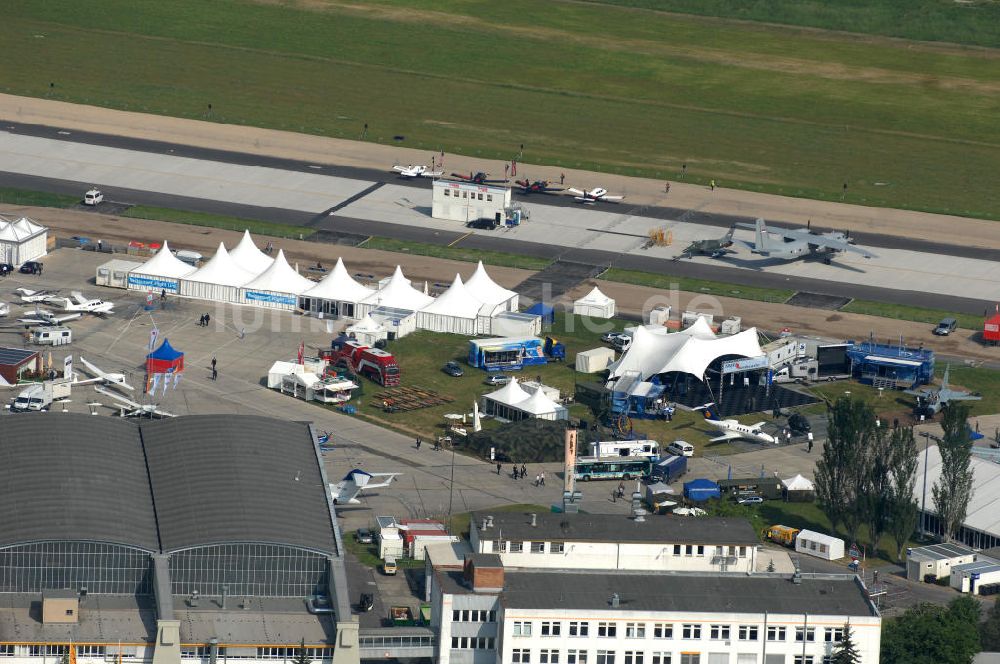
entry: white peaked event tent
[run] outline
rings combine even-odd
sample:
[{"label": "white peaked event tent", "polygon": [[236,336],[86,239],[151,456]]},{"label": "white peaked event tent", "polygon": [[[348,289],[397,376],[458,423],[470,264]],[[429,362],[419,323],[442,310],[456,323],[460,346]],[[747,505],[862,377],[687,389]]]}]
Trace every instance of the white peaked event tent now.
[{"label": "white peaked event tent", "polygon": [[252,280],[254,275],[239,267],[230,256],[223,243],[220,242],[217,252],[205,265],[180,280],[180,295],[201,299],[234,303],[243,303],[240,294],[240,287]]},{"label": "white peaked event tent", "polygon": [[449,288],[432,302],[417,313],[417,327],[421,329],[474,336],[477,334],[477,319],[483,303],[470,294],[460,276],[456,274],[454,280]]},{"label": "white peaked event tent", "polygon": [[166,240],[159,251],[151,258],[143,264],[130,272],[127,278],[127,289],[134,290],[160,292],[164,290],[174,294],[179,293],[179,280],[185,276],[195,272],[195,268],[177,258],[170,249]]},{"label": "white peaked event tent", "polygon": [[655,375],[670,372],[684,372],[703,379],[708,366],[717,359],[727,356],[756,357],[763,355],[755,327],[735,335],[719,338],[714,336],[706,322],[702,325],[697,322],[686,330],[671,334],[655,332],[644,326],[635,327],[630,347],[620,359],[610,366],[610,378],[618,378],[627,373],[637,373],[644,381]]},{"label": "white peaked event tent", "polygon": [[365,315],[361,320],[345,329],[345,333],[349,336],[354,338],[361,343],[371,346],[376,342],[387,338],[388,334],[387,328],[375,321],[370,315]]},{"label": "white peaked event tent", "polygon": [[611,318],[615,315],[616,305],[615,300],[602,293],[596,285],[591,292],[574,302],[573,313],[577,315],[606,319]]},{"label": "white peaked event tent", "polygon": [[321,281],[301,295],[299,307],[308,312],[330,316],[342,316],[350,318],[355,317],[355,309],[357,304],[374,294],[375,290],[362,285],[349,275],[342,259],[338,258],[336,264],[329,274]]},{"label": "white peaked event tent", "polygon": [[488,275],[482,262],[480,260],[473,274],[465,283],[465,289],[470,295],[488,306],[492,310],[487,314],[492,315],[494,311],[504,310],[509,311],[518,311],[518,294],[499,285]]},{"label": "white peaked event tent", "polygon": [[236,264],[248,272],[259,275],[272,265],[275,260],[259,249],[254,243],[248,230],[245,230],[243,237],[235,248],[230,252],[230,256]]},{"label": "white peaked event tent", "polygon": [[0,262],[9,263],[16,266],[43,256],[47,253],[47,233],[48,229],[25,217],[13,220],[0,217]]},{"label": "white peaked event tent", "polygon": [[531,418],[548,420],[567,419],[568,415],[567,409],[551,400],[542,389],[538,389],[527,399],[512,406],[515,411],[520,411],[521,415],[518,419],[527,419]]},{"label": "white peaked event tent", "polygon": [[532,395],[520,387],[516,378],[512,378],[508,383],[498,390],[483,396],[483,411],[490,415],[510,420],[518,419],[518,412],[513,409],[514,405],[526,401]]},{"label": "white peaked event tent", "polygon": [[403,274],[401,269],[398,265],[393,274],[383,287],[362,301],[356,311],[356,316],[367,314],[378,308],[384,308],[411,311],[419,311],[434,301],[432,297],[413,287]]},{"label": "white peaked event tent", "polygon": [[251,281],[245,284],[241,290],[243,303],[255,306],[290,310],[295,308],[298,303],[298,296],[305,291],[311,289],[316,283],[297,273],[287,262],[281,249],[269,268]]}]

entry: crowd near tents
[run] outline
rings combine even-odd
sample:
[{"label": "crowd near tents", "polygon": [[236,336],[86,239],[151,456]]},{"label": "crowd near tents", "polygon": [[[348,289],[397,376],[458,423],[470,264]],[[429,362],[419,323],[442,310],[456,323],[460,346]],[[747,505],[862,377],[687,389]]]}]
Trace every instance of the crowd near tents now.
[{"label": "crowd near tents", "polygon": [[[214,255],[198,268],[178,259],[166,243],[152,258],[129,273],[126,282],[130,290],[177,295],[190,298],[280,310],[298,310],[317,317],[348,318],[359,321],[358,331],[377,340],[387,335],[400,336],[413,328],[469,335],[490,334],[513,321],[524,327],[525,322],[517,319],[518,294],[499,285],[491,278],[481,261],[467,281],[456,275],[449,288],[436,297],[429,293],[428,284],[413,284],[398,265],[393,274],[375,287],[361,283],[350,274],[341,259],[319,282],[308,279],[287,261],[281,250],[273,257],[258,248],[247,230],[238,244],[231,251],[221,242]],[[527,324],[528,329],[541,327],[534,316]]]}]

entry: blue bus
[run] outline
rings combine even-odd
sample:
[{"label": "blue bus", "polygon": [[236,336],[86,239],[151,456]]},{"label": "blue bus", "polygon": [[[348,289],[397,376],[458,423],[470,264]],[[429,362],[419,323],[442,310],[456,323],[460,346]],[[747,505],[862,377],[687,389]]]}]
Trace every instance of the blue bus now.
[{"label": "blue bus", "polygon": [[574,475],[575,479],[584,481],[609,479],[626,480],[647,478],[651,475],[653,463],[652,459],[647,457],[620,457],[616,458],[600,457],[579,457],[576,462]]}]

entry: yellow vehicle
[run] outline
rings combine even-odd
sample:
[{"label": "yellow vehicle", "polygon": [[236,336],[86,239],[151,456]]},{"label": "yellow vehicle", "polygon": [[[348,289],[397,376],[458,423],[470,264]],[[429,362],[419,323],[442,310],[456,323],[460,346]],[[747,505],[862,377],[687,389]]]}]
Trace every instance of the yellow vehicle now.
[{"label": "yellow vehicle", "polygon": [[396,559],[390,556],[386,557],[383,563],[383,573],[386,575],[395,575],[397,572],[397,566]]},{"label": "yellow vehicle", "polygon": [[781,525],[774,525],[763,531],[764,537],[772,541],[788,547],[794,547],[796,537],[798,536],[800,529],[790,527]]}]

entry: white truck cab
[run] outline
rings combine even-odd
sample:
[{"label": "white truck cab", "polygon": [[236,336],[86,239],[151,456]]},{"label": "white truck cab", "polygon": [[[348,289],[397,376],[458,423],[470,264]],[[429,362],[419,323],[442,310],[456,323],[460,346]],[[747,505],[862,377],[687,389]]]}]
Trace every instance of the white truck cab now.
[{"label": "white truck cab", "polygon": [[85,205],[95,206],[103,202],[104,195],[98,188],[92,188],[85,193],[83,201]]}]

